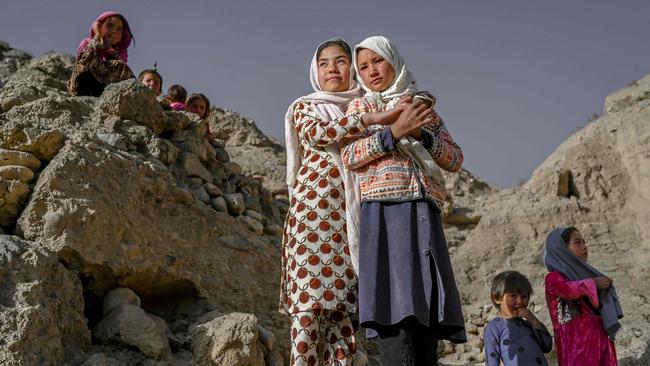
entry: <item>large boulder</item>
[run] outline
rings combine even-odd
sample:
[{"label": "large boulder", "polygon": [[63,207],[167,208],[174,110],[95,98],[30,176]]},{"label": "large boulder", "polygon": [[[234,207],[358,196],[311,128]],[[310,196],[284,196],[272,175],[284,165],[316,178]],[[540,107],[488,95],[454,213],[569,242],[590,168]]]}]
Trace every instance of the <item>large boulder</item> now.
[{"label": "large boulder", "polygon": [[55,53],[51,53],[43,56],[43,57],[26,62],[25,67],[20,68],[9,75],[0,92],[0,110],[8,111],[15,106],[23,104],[48,96],[54,97],[67,95],[66,86],[66,82],[69,77],[71,68],[73,63],[73,58],[69,56]]},{"label": "large boulder", "polygon": [[166,116],[160,104],[156,99],[155,95],[139,81],[132,79],[108,85],[98,100],[95,114],[95,118],[106,123],[116,119],[129,120],[136,121],[152,130],[156,134],[160,134],[166,127]]},{"label": "large boulder", "polygon": [[81,283],[76,275],[66,269],[59,262],[57,255],[38,243],[24,240],[14,236],[0,235],[0,323],[0,364],[5,365],[29,366],[34,365],[61,365],[66,360],[80,353],[90,345],[90,335],[83,312],[84,308]]},{"label": "large boulder", "polygon": [[122,304],[110,310],[107,316],[101,320],[93,330],[93,337],[105,344],[112,344],[123,345],[127,347],[135,347],[148,357],[156,359],[163,359],[170,355],[171,351],[165,331],[155,320],[148,316],[144,310],[137,306],[132,304]]},{"label": "large boulder", "polygon": [[233,313],[193,326],[190,330],[195,363],[201,366],[223,365],[234,366],[265,366],[263,346],[260,342],[257,318],[253,314]]},{"label": "large boulder", "polygon": [[26,207],[19,218],[16,230],[27,238],[40,241],[58,254],[66,265],[78,272],[87,284],[86,291],[98,296],[115,287],[129,287],[141,297],[143,309],[156,308],[156,313],[168,319],[182,318],[178,305],[185,300],[199,304],[202,298],[212,307],[226,311],[243,310],[263,315],[276,307],[279,250],[264,237],[251,235],[245,226],[229,215],[217,212],[205,204],[194,199],[191,193],[178,187],[174,177],[158,160],[113,149],[100,142],[73,141],[64,147],[41,174]]}]

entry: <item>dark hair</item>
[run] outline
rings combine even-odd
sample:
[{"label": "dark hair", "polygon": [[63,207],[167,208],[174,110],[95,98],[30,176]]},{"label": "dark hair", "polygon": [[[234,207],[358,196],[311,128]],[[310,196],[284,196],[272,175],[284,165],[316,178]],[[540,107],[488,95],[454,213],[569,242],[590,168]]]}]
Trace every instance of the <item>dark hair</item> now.
[{"label": "dark hair", "polygon": [[516,271],[505,271],[496,275],[492,281],[491,292],[491,299],[495,307],[499,307],[495,300],[499,300],[502,299],[505,293],[524,294],[531,295],[533,291],[529,280],[522,274]]},{"label": "dark hair", "polygon": [[574,227],[572,226],[567,228],[561,233],[561,237],[566,245],[568,246],[570,242],[571,234],[574,232],[578,232],[578,230]]},{"label": "dark hair", "polygon": [[160,89],[162,92],[163,80],[162,76],[158,73],[156,69],[145,69],[139,74],[138,79],[141,83],[142,82],[146,74],[150,74],[154,75],[159,78],[160,82]]},{"label": "dark hair", "polygon": [[168,99],[172,102],[182,102],[184,103],[187,97],[187,92],[185,88],[180,85],[173,85],[171,86],[170,86],[167,92]]},{"label": "dark hair", "polygon": [[350,60],[352,60],[352,54],[350,46],[344,41],[340,39],[335,39],[333,40],[327,41],[320,45],[317,50],[316,55],[316,59],[317,61],[320,56],[321,52],[326,48],[335,45],[337,45],[341,47]]},{"label": "dark hair", "polygon": [[204,116],[200,116],[202,120],[203,119],[207,118],[210,114],[210,102],[206,96],[204,94],[200,93],[193,93],[187,100],[185,104],[187,106],[189,106],[192,102],[196,100],[203,99],[206,105],[206,109],[205,114]]}]

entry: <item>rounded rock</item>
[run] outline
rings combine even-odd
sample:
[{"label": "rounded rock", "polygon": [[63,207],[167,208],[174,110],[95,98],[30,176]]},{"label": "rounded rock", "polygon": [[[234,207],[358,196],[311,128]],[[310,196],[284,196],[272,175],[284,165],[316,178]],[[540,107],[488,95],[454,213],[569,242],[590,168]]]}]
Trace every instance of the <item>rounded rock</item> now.
[{"label": "rounded rock", "polygon": [[22,182],[27,183],[31,181],[34,177],[34,172],[28,168],[23,166],[17,165],[8,165],[6,166],[0,166],[0,177],[9,180],[18,180]]},{"label": "rounded rock", "polygon": [[103,316],[107,315],[114,309],[120,306],[125,304],[129,304],[134,305],[139,307],[141,305],[141,301],[138,295],[129,288],[116,288],[107,292],[104,298],[103,305]]},{"label": "rounded rock", "polygon": [[33,171],[36,171],[40,168],[41,164],[40,160],[37,157],[30,153],[20,151],[10,150],[0,148],[0,166],[5,166],[16,165],[26,167]]}]

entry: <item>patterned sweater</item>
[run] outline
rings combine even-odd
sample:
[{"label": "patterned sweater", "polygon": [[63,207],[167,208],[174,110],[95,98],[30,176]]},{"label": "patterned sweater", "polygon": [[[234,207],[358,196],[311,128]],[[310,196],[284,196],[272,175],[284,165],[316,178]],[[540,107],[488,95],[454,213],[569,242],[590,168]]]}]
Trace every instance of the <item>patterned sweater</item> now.
[{"label": "patterned sweater", "polygon": [[[410,157],[396,150],[387,150],[381,140],[381,132],[388,127],[380,126],[370,126],[370,127],[342,141],[342,158],[346,168],[358,174],[360,179],[361,201],[368,201],[404,202],[424,198],[434,202],[441,211],[448,195],[445,187],[437,183],[420,170]],[[439,116],[435,114],[434,122],[422,128],[423,132],[431,135],[426,139],[431,141],[425,146],[433,158],[440,167],[453,173],[460,169],[463,161],[462,150],[453,140]],[[360,114],[379,111],[377,105],[363,98],[359,98],[352,101],[348,108],[347,115]]]}]

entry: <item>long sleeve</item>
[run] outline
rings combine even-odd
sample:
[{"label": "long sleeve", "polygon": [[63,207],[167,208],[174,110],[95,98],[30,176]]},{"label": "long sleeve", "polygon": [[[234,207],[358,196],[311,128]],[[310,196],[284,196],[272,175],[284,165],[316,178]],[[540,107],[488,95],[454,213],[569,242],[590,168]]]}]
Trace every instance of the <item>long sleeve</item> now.
[{"label": "long sleeve", "polygon": [[360,133],[342,141],[342,156],[343,162],[346,168],[353,171],[363,168],[364,166],[385,155],[389,151],[384,148],[382,140],[382,130],[372,129],[368,129]]},{"label": "long sleeve", "polygon": [[[93,39],[81,53],[73,66],[72,73],[68,85],[68,92],[72,95],[77,95],[80,91],[82,95],[88,95],[99,96],[103,90],[103,87],[108,84],[134,78],[135,76],[126,63],[119,58],[116,52],[112,51],[109,52],[102,47],[97,40]],[[97,90],[93,90],[91,95],[87,79],[80,76],[88,72],[91,74],[97,82],[93,84],[100,84],[101,88]],[[98,89],[95,85],[93,89]]]},{"label": "long sleeve", "polygon": [[347,116],[330,121],[323,121],[312,103],[306,102],[298,102],[294,108],[294,125],[300,139],[304,139],[311,147],[322,146],[326,146],[339,141],[346,136],[360,132],[363,127],[360,116],[356,115]]},{"label": "long sleeve", "polygon": [[[342,156],[343,162],[346,168],[353,171],[360,169],[374,160],[384,156],[388,150],[386,149],[382,140],[382,130],[370,128],[359,133],[344,139],[341,144],[342,146]],[[351,101],[346,112],[348,116],[356,115],[360,116],[373,110],[373,108],[362,98],[358,98]]]},{"label": "long sleeve", "polygon": [[434,122],[423,127],[423,132],[431,135],[430,140],[425,145],[433,158],[440,167],[451,172],[455,172],[461,169],[464,158],[461,148],[453,139],[451,135],[448,131],[442,119],[434,112]]},{"label": "long sleeve", "polygon": [[571,281],[558,272],[550,272],[545,279],[545,285],[546,291],[549,295],[558,297],[569,300],[574,300],[586,296],[594,307],[599,307],[599,302],[596,285],[594,279],[588,279]]},{"label": "long sleeve", "polygon": [[484,331],[483,338],[484,348],[485,362],[486,366],[499,366],[501,358],[500,341],[499,331],[496,326],[495,322],[489,322]]},{"label": "long sleeve", "polygon": [[539,346],[543,353],[547,353],[551,351],[553,346],[553,340],[545,325],[542,324],[541,327],[532,327],[533,335],[536,342]]}]

